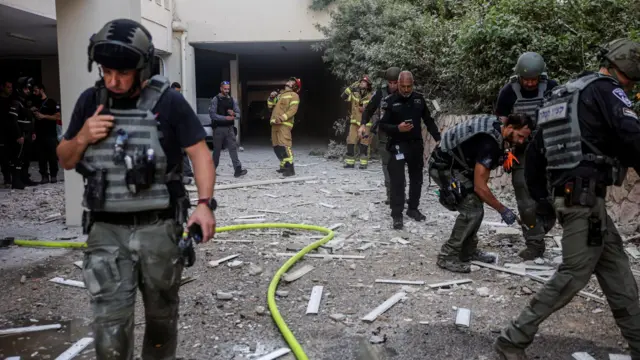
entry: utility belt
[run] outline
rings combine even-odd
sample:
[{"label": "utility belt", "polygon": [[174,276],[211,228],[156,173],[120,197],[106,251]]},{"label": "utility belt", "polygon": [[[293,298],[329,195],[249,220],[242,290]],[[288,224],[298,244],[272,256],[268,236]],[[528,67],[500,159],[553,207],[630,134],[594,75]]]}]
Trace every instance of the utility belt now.
[{"label": "utility belt", "polygon": [[603,199],[606,197],[607,185],[594,179],[577,177],[566,181],[563,186],[558,186],[553,189],[554,197],[560,197],[564,198],[564,202],[566,207],[575,206],[582,206],[591,207],[595,205],[598,197]]}]

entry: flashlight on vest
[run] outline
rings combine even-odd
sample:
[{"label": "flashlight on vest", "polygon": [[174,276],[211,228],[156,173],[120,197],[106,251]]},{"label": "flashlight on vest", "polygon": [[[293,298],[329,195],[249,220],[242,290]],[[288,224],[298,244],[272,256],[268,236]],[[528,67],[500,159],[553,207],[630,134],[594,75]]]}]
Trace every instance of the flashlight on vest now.
[{"label": "flashlight on vest", "polygon": [[125,150],[128,140],[128,136],[127,132],[123,129],[118,129],[117,134],[116,142],[114,148],[113,160],[115,164],[123,164],[125,157]]}]

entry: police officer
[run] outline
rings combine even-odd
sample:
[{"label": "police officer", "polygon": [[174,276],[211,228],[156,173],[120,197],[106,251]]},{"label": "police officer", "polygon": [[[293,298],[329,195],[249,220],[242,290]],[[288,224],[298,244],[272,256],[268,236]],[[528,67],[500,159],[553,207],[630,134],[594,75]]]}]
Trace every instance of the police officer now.
[{"label": "police officer", "polygon": [[[370,101],[372,95],[371,92],[372,83],[368,76],[364,75],[361,79],[345,89],[340,97],[344,100],[350,103],[350,121],[347,139],[347,148],[344,168],[355,168],[355,151],[356,145],[359,145],[360,169],[366,169],[368,165],[369,147],[371,140],[369,133],[365,129],[365,133],[361,134],[359,130],[364,109]],[[370,128],[372,124],[368,124]]]},{"label": "police officer", "polygon": [[385,204],[390,204],[390,179],[387,167],[391,156],[387,150],[387,134],[379,129],[380,111],[380,107],[383,99],[397,91],[398,85],[398,79],[401,69],[397,67],[390,67],[385,72],[386,83],[374,92],[369,102],[366,106],[363,112],[358,135],[362,138],[366,135],[368,125],[370,128],[370,132],[378,135],[378,151],[381,158],[386,190],[386,199]]},{"label": "police officer", "polygon": [[[16,83],[15,96],[10,107],[9,114],[13,118],[9,122],[17,122],[19,128],[20,136],[18,140],[19,145],[14,153],[14,166],[15,172],[12,187],[18,189],[28,186],[37,185],[30,178],[29,169],[31,160],[30,158],[36,136],[35,132],[35,117],[31,109],[31,93],[33,86],[33,79],[29,77],[20,77]],[[15,175],[18,175],[18,180],[15,179]]]},{"label": "police officer", "polygon": [[[510,114],[525,114],[534,119],[534,127],[538,109],[542,104],[544,94],[557,86],[557,82],[548,78],[546,72],[546,64],[542,56],[534,52],[525,52],[518,59],[514,69],[515,73],[499,93],[495,113],[504,120]],[[551,213],[547,214],[539,213],[536,217],[536,203],[528,193],[525,181],[524,172],[525,161],[524,155],[526,144],[510,149],[513,153],[507,159],[504,167],[506,171],[512,173],[512,183],[514,188],[518,209],[523,225],[523,234],[525,238],[526,248],[520,251],[518,255],[525,260],[532,260],[543,255],[545,250],[544,235],[555,225],[555,214]]]},{"label": "police officer", "polygon": [[419,222],[427,219],[418,209],[422,189],[424,161],[424,141],[422,137],[420,121],[424,122],[431,136],[438,142],[440,141],[440,134],[427,106],[426,101],[423,95],[413,91],[413,74],[408,71],[401,71],[398,80],[398,93],[387,96],[382,103],[382,117],[379,128],[389,136],[387,150],[391,153],[388,167],[391,183],[391,213],[394,229],[403,229],[403,218],[402,213],[405,201],[405,162],[408,168],[410,184],[409,191],[409,205],[406,215]]},{"label": "police officer", "polygon": [[88,236],[83,271],[84,280],[90,296],[94,319],[95,349],[97,359],[134,359],[134,311],[137,287],[142,292],[145,309],[146,326],[142,352],[142,359],[175,359],[178,325],[179,289],[183,263],[182,254],[177,245],[183,231],[182,222],[186,217],[185,199],[188,205],[188,197],[181,181],[182,147],[193,161],[199,198],[198,204],[186,225],[200,224],[203,242],[212,238],[215,230],[213,188],[215,173],[211,156],[205,143],[205,132],[191,107],[179,93],[169,90],[169,80],[158,75],[149,79],[154,50],[150,33],[139,23],[125,18],[109,22],[91,38],[88,50],[90,71],[93,61],[100,65],[102,78],[92,87],[82,93],[76,103],[67,131],[57,149],[61,165],[68,170],[75,168],[84,175],[86,184],[83,205],[91,211],[87,223]]},{"label": "police officer", "polygon": [[[527,150],[526,171],[528,188],[535,200],[544,206],[552,205],[564,230],[562,239],[563,261],[555,274],[534,297],[518,317],[504,329],[495,344],[496,351],[506,360],[526,359],[524,349],[531,344],[540,324],[554,312],[565,306],[588,282],[595,272],[617,324],[629,345],[632,359],[640,359],[640,310],[637,286],[624,250],[621,238],[604,205],[607,185],[621,186],[628,166],[640,172],[640,122],[625,92],[631,90],[636,82],[640,81],[640,44],[626,39],[617,39],[604,48],[600,72],[584,72],[565,85],[555,89],[539,111],[537,134]],[[548,195],[547,184],[552,191]]]},{"label": "police officer", "polygon": [[532,123],[531,118],[525,115],[513,114],[503,121],[492,115],[484,115],[476,116],[445,131],[442,136],[442,141],[434,150],[429,160],[429,174],[439,187],[439,202],[449,210],[459,212],[449,239],[441,248],[437,263],[439,267],[455,272],[470,273],[470,261],[475,260],[490,263],[495,262],[495,256],[481,251],[477,249],[478,240],[477,233],[484,216],[484,202],[500,213],[504,221],[511,226],[516,220],[516,214],[494,197],[488,186],[490,171],[502,164],[502,157],[506,143],[513,145],[522,144],[530,134]]},{"label": "police officer", "polygon": [[228,149],[233,165],[235,171],[233,176],[238,177],[247,175],[247,170],[243,169],[240,162],[237,149],[236,135],[234,131],[235,121],[240,119],[240,110],[237,101],[230,96],[230,83],[224,80],[220,85],[220,93],[211,99],[209,110],[210,117],[212,121],[214,149],[213,148],[214,163],[215,167],[218,167],[221,153],[223,146]]}]

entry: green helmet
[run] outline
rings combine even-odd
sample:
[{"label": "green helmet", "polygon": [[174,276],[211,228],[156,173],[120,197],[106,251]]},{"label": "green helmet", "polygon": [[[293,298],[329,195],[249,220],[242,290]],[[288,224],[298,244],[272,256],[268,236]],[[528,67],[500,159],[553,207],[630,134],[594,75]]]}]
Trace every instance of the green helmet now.
[{"label": "green helmet", "polygon": [[604,54],[604,58],[618,69],[628,78],[633,81],[640,81],[640,44],[628,39],[616,39],[608,44],[605,49],[609,50]]},{"label": "green helmet", "polygon": [[385,79],[388,81],[397,81],[401,70],[399,67],[389,67],[385,72]]},{"label": "green helmet", "polygon": [[525,52],[518,58],[514,71],[519,77],[528,78],[535,78],[543,74],[546,70],[546,64],[542,56],[537,53],[533,52]]}]

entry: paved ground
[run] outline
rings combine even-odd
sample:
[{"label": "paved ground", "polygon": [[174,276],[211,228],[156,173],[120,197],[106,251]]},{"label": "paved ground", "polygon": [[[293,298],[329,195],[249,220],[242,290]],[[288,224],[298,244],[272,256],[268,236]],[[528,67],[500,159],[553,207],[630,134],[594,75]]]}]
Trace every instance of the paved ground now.
[{"label": "paved ground", "polygon": [[[356,359],[362,352],[361,342],[367,344],[377,336],[384,342],[370,346],[384,359],[419,359],[448,360],[494,359],[491,344],[500,328],[517,314],[541,285],[533,281],[487,269],[478,269],[464,276],[443,271],[435,266],[435,255],[449,232],[456,214],[444,210],[436,201],[433,188],[425,178],[421,209],[428,217],[426,222],[418,223],[405,219],[405,231],[392,231],[388,207],[380,202],[384,193],[380,165],[375,161],[367,171],[343,169],[340,163],[309,154],[314,146],[296,147],[297,176],[317,176],[314,181],[225,190],[215,193],[221,208],[216,213],[219,226],[230,225],[237,217],[264,214],[265,222],[291,222],[326,226],[343,223],[336,231],[336,238],[344,239],[344,247],[334,253],[364,255],[365,260],[339,260],[305,259],[295,266],[312,265],[315,269],[293,283],[279,285],[278,307],[310,359]],[[183,273],[197,279],[182,287],[179,356],[189,359],[250,359],[286,345],[269,316],[259,308],[266,307],[266,291],[272,276],[287,259],[273,255],[311,243],[318,234],[299,231],[256,230],[218,234],[217,240],[249,240],[253,242],[218,242],[199,246],[197,264]],[[53,284],[46,280],[57,276],[82,281],[81,271],[72,262],[83,259],[80,251],[16,248],[0,249],[0,304],[0,329],[32,324],[62,323],[63,330],[0,338],[0,358],[17,354],[29,359],[53,359],[79,338],[90,335],[90,314],[87,294],[81,289]],[[538,337],[528,352],[532,359],[570,359],[573,352],[588,351],[597,359],[608,359],[608,353],[624,353],[626,345],[614,323],[608,306],[576,297],[570,304],[543,323]],[[16,192],[0,191],[0,237],[11,236],[52,240],[83,241],[79,229],[67,228],[55,215],[64,213],[63,183]],[[268,146],[252,146],[239,154],[249,174],[241,179],[233,179],[230,160],[226,152],[222,157],[217,184],[234,183],[277,178],[277,160]],[[402,285],[374,283],[375,279],[424,280],[427,284],[462,278],[473,279],[471,283],[447,289],[434,290],[424,286],[403,287],[408,297],[371,323],[359,319],[401,289]],[[497,234],[505,228],[490,225],[481,227],[481,247],[500,254],[499,264],[519,262],[515,254],[523,244],[522,237]],[[325,287],[318,315],[304,315],[311,290],[317,284]],[[455,328],[455,307],[469,308],[472,312],[470,329]],[[214,268],[208,267],[207,262],[238,253],[243,264],[235,269],[224,265]],[[139,345],[144,331],[143,310],[138,300],[136,335]],[[495,211],[487,208],[485,221],[499,222],[499,217]],[[217,300],[218,291],[233,293],[233,300]],[[594,280],[586,290],[602,296]],[[547,252],[547,266],[561,253]],[[78,359],[93,359],[93,352],[89,349]],[[488,296],[480,296],[477,288],[488,288]],[[503,192],[500,197],[512,203],[512,195]],[[363,251],[357,249],[368,242],[374,245]],[[257,210],[279,211],[287,214],[264,213]],[[259,275],[251,275],[257,266],[263,270]],[[555,247],[553,240],[548,238],[548,247]],[[551,235],[558,235],[561,229],[555,229]],[[321,202],[336,208],[320,206]]]}]

